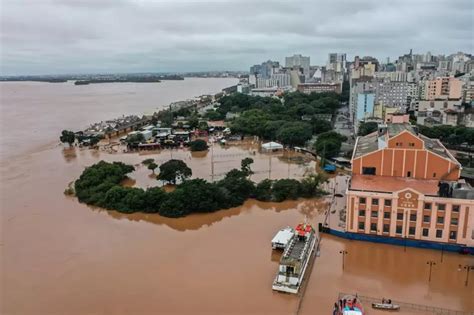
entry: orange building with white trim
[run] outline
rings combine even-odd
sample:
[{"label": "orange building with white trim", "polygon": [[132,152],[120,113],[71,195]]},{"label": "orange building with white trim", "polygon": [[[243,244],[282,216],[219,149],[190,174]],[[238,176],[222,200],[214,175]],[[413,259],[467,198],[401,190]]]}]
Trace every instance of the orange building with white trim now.
[{"label": "orange building with white trim", "polygon": [[407,123],[380,125],[378,131],[357,139],[352,159],[352,177],[347,192],[346,232],[361,233],[382,236],[462,245],[474,247],[474,189],[460,178],[461,165],[442,144],[439,140],[428,138],[418,133],[415,127]]}]

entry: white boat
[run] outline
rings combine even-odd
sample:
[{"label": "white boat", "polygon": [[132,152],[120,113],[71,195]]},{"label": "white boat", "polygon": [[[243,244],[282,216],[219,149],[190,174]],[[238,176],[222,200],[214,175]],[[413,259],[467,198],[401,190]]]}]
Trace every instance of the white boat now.
[{"label": "white boat", "polygon": [[310,224],[302,223],[297,226],[293,235],[288,242],[280,261],[279,269],[272,286],[273,290],[290,293],[297,294],[302,283],[303,278],[315,247],[317,238],[314,229]]},{"label": "white boat", "polygon": [[292,228],[288,226],[288,227],[285,228],[280,230],[274,237],[271,242],[272,244],[272,249],[285,249],[288,243],[293,236],[295,232]]},{"label": "white boat", "polygon": [[372,303],[372,308],[376,309],[387,310],[391,310],[398,311],[400,308],[400,306],[396,304],[388,303]]}]

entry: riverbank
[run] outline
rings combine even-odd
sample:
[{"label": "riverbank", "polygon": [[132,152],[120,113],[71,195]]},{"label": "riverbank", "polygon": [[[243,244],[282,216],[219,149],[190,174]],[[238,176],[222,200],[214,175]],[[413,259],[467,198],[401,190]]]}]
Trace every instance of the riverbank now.
[{"label": "riverbank", "polygon": [[61,131],[66,129],[79,130],[83,129],[95,122],[107,120],[124,115],[139,115],[150,114],[163,108],[171,103],[186,99],[191,99],[199,95],[216,93],[229,86],[236,85],[238,79],[217,79],[187,78],[184,80],[164,81],[159,84],[119,83],[102,84],[82,86],[75,86],[72,82],[53,84],[38,82],[0,82],[0,101],[2,113],[0,128],[0,158],[2,162],[8,159],[54,147],[57,145]]}]

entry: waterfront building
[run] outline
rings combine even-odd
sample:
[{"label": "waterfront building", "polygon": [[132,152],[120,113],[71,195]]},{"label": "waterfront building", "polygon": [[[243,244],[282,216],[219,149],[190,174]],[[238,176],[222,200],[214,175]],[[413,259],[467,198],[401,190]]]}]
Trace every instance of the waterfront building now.
[{"label": "waterfront building", "polygon": [[302,68],[303,70],[304,76],[309,79],[310,69],[310,57],[303,56],[300,54],[296,54],[288,58],[287,56],[285,59],[285,67],[290,68]]},{"label": "waterfront building", "polygon": [[291,77],[289,73],[275,73],[270,76],[270,78],[257,78],[256,85],[257,88],[261,88],[280,87],[287,87],[291,86]]},{"label": "waterfront building", "polygon": [[275,61],[269,60],[259,65],[255,65],[251,67],[250,68],[250,76],[252,76],[260,78],[270,78],[270,77],[280,66],[278,61]]},{"label": "waterfront building", "polygon": [[282,90],[276,87],[272,87],[268,88],[256,88],[251,90],[250,93],[253,96],[270,97],[281,94],[282,92]]},{"label": "waterfront building", "polygon": [[462,179],[460,181],[461,165],[439,140],[426,137],[418,133],[416,128],[407,123],[379,125],[379,130],[369,135],[357,138],[352,158],[352,175],[347,192],[346,232],[369,235],[381,238],[398,238],[400,244],[406,239],[430,242],[445,243],[474,247],[474,189]]},{"label": "waterfront building", "polygon": [[298,88],[297,86],[298,91],[303,92],[301,93],[309,94],[315,92],[315,93],[330,92],[341,93],[342,89],[342,85],[339,83],[301,83],[303,84],[298,84]]}]

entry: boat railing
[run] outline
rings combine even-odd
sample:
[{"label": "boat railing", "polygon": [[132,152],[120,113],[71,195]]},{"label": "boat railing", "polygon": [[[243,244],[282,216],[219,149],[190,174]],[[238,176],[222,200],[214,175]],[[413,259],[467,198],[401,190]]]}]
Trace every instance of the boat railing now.
[{"label": "boat railing", "polygon": [[[391,300],[392,304],[400,305],[400,309],[407,310],[425,311],[431,314],[436,315],[474,315],[474,312],[467,312],[449,309],[441,308],[433,306],[420,304],[409,303],[395,300]],[[373,303],[381,303],[382,299],[383,298],[379,298],[366,296],[357,295],[357,298],[365,304],[365,308],[369,305]],[[356,296],[355,294],[347,293],[343,293],[341,292],[338,299],[341,299],[349,295]]]}]

